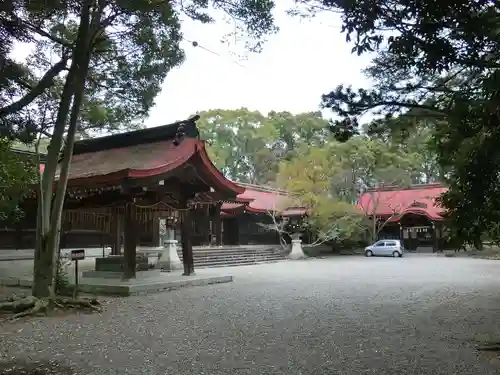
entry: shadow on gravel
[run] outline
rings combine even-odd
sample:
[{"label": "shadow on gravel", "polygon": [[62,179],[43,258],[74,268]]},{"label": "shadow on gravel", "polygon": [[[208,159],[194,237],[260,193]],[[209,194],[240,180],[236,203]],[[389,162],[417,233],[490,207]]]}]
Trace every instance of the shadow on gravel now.
[{"label": "shadow on gravel", "polygon": [[32,361],[15,360],[11,361],[0,361],[0,374],[3,375],[71,375],[75,373],[70,367],[60,364],[55,361]]}]

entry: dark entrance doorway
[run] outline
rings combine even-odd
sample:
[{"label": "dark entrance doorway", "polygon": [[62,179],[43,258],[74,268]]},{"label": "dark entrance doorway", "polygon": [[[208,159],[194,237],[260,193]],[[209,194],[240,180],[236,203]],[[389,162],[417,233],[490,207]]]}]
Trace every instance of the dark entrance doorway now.
[{"label": "dark entrance doorway", "polygon": [[222,227],[223,232],[222,235],[224,245],[239,245],[239,227],[238,223],[237,218],[231,217],[233,218],[226,218],[223,220]]},{"label": "dark entrance doorway", "polygon": [[427,216],[411,213],[407,213],[400,219],[401,231],[401,239],[403,242],[405,249],[410,251],[427,252],[434,252],[436,249],[436,235],[434,223]]}]

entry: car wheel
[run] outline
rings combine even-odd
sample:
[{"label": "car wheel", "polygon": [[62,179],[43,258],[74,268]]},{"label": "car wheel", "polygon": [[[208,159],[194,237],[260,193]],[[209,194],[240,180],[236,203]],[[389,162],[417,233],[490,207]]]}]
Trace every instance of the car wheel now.
[{"label": "car wheel", "polygon": [[373,252],[370,250],[369,250],[365,252],[365,256],[368,257],[369,257],[373,256]]},{"label": "car wheel", "polygon": [[394,251],[393,253],[393,257],[401,257],[401,255],[398,251]]}]

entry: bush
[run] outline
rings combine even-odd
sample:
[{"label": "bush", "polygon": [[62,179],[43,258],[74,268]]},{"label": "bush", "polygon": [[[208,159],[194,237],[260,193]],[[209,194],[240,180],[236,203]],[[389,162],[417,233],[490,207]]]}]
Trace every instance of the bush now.
[{"label": "bush", "polygon": [[63,260],[59,257],[56,269],[56,275],[55,279],[56,283],[56,287],[55,289],[56,295],[65,296],[73,296],[76,286],[70,284],[69,281],[68,275],[63,265]]}]

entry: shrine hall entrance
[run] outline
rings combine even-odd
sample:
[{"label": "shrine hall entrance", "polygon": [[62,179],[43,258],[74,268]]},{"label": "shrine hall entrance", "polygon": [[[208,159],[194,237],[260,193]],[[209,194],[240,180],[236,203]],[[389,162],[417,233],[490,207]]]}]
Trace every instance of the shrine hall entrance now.
[{"label": "shrine hall entrance", "polygon": [[412,213],[408,213],[401,217],[400,221],[401,235],[401,240],[406,250],[414,252],[432,252],[436,251],[437,244],[436,241],[436,228],[435,223],[426,216]]},{"label": "shrine hall entrance", "polygon": [[225,218],[221,221],[223,222],[222,227],[222,236],[224,245],[239,245],[239,228],[238,221],[236,217],[231,217],[229,218]]}]

